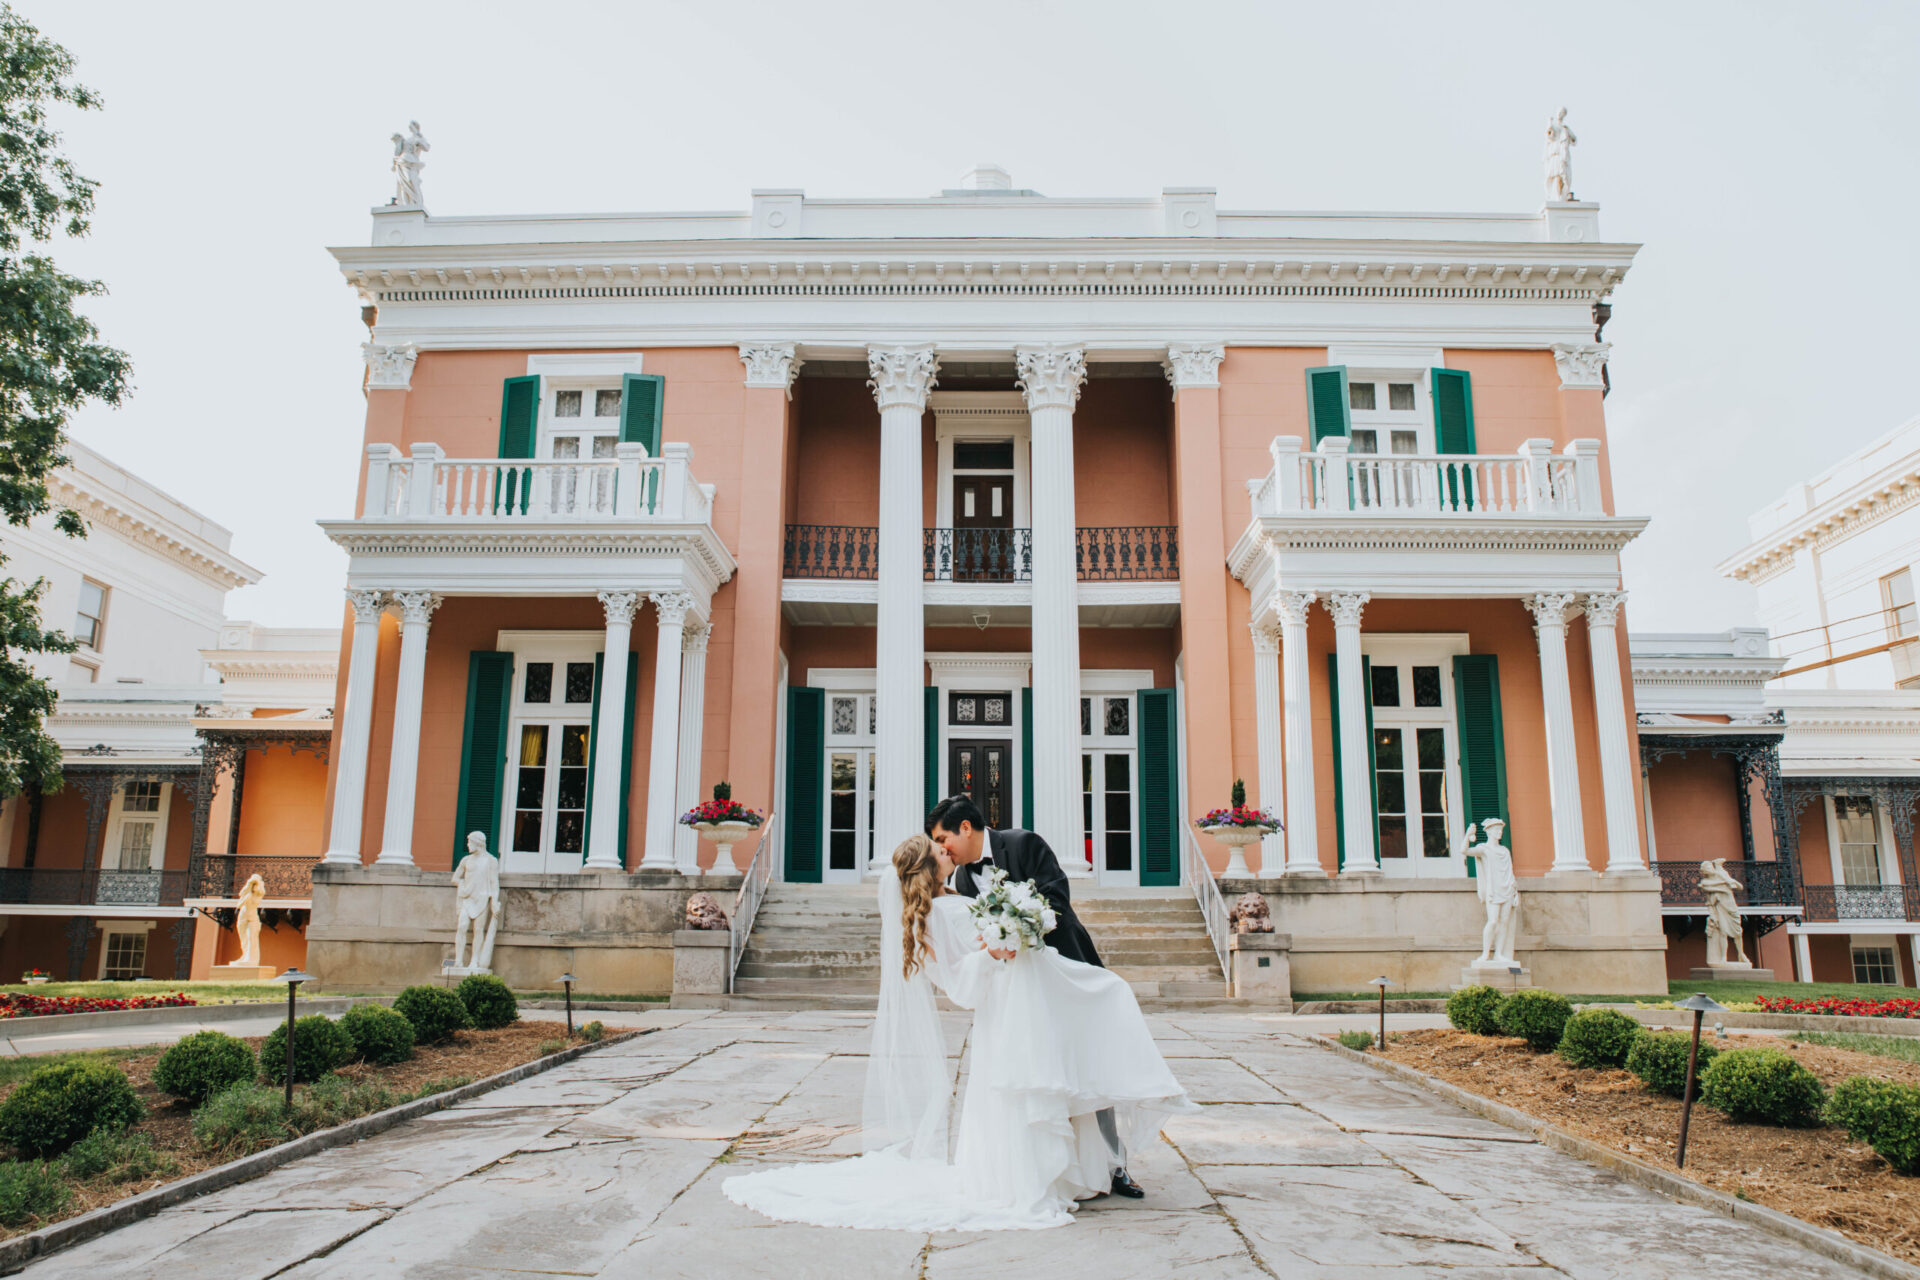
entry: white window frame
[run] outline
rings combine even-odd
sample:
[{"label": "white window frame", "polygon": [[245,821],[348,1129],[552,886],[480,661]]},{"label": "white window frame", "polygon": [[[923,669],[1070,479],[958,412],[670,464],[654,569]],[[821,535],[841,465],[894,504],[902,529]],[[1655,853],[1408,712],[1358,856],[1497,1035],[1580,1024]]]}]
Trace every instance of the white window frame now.
[{"label": "white window frame", "polygon": [[164,868],[167,834],[173,788],[171,782],[160,781],[159,807],[156,813],[129,812],[127,808],[127,786],[134,782],[150,782],[154,779],[130,779],[115,789],[101,853],[100,867],[104,871],[120,871],[122,830],[129,820],[141,822],[152,820],[156,823],[148,870],[159,871]]},{"label": "white window frame", "polygon": [[[1127,870],[1106,869],[1106,836],[1104,806],[1098,798],[1106,794],[1103,786],[1095,792],[1091,851],[1084,847],[1075,853],[1091,855],[1093,878],[1103,887],[1138,887],[1140,880],[1140,827],[1139,690],[1155,687],[1154,672],[1142,669],[1082,670],[1080,680],[1080,699],[1093,699],[1089,727],[1092,732],[1079,738],[1083,780],[1091,757],[1092,780],[1103,783],[1106,757],[1122,754],[1129,758],[1129,806],[1131,826],[1131,856]],[[1124,698],[1128,705],[1128,734],[1123,737],[1103,734],[1105,698]],[[1081,803],[1086,795],[1083,781]]]},{"label": "white window frame", "polygon": [[[1901,885],[1899,858],[1889,856],[1889,850],[1895,848],[1889,816],[1875,798],[1866,796],[1872,806],[1876,844],[1875,854],[1879,873],[1879,886],[1888,887]],[[1832,884],[1839,887],[1874,887],[1870,886],[1851,886],[1846,877],[1834,795],[1824,795],[1822,799],[1826,825]]]},{"label": "white window frame", "polygon": [[[821,847],[819,852],[822,883],[859,883],[874,855],[872,826],[880,771],[876,757],[877,706],[876,673],[873,669],[815,669],[809,672],[808,686],[823,690],[826,705],[823,720],[824,753],[821,786]],[[832,756],[853,755],[855,775],[855,866],[837,869],[831,866],[831,810],[833,790]],[[846,735],[833,732],[833,703],[836,698],[855,699],[854,730]]]},{"label": "white window frame", "polygon": [[[954,441],[1013,442],[1013,528],[1031,528],[1031,421],[1022,392],[933,392],[928,400],[935,417],[936,483],[936,528],[953,528]],[[1005,471],[961,469],[957,474],[1002,475]]]},{"label": "white window frame", "polygon": [[[1357,383],[1377,384],[1376,409],[1369,411],[1349,408],[1350,432],[1364,430],[1376,433],[1376,445],[1389,445],[1373,456],[1393,456],[1390,444],[1390,431],[1412,429],[1415,434],[1415,455],[1431,455],[1437,450],[1427,370],[1388,369],[1375,367],[1357,368],[1349,366],[1348,371],[1348,389]],[[1385,407],[1389,394],[1388,383],[1412,383],[1416,408],[1410,411],[1394,411]]]},{"label": "white window frame", "polygon": [[[1920,639],[1920,597],[1915,596],[1915,581],[1912,566],[1903,566],[1877,579],[1883,610],[1883,619],[1886,637],[1889,642],[1896,642]],[[1896,579],[1906,578],[1908,601],[1903,605],[1897,605],[1893,599],[1892,587]],[[1896,612],[1900,607],[1915,611],[1916,617],[1902,624]]]},{"label": "white window frame", "polygon": [[[1466,860],[1458,851],[1464,831],[1458,732],[1452,658],[1471,653],[1470,638],[1464,634],[1362,633],[1362,653],[1375,666],[1397,666],[1410,673],[1403,676],[1404,706],[1373,710],[1374,726],[1402,729],[1404,760],[1414,766],[1408,771],[1410,803],[1418,800],[1416,729],[1437,727],[1443,730],[1448,857],[1427,859],[1421,852],[1420,829],[1410,821],[1408,835],[1408,856],[1404,859],[1379,858],[1385,875],[1414,878],[1463,878],[1467,875]],[[1440,675],[1441,707],[1419,709],[1411,705],[1411,667],[1438,666]],[[1371,702],[1371,685],[1364,692]]]},{"label": "white window frame", "polygon": [[[93,633],[90,639],[82,640],[76,635],[80,653],[99,653],[103,650],[105,634],[109,620],[113,590],[108,584],[92,578],[82,576],[81,590],[88,586],[98,587],[101,594],[100,610],[98,615],[84,615],[94,619]],[[79,599],[75,598],[74,613],[76,623],[82,615]]]},{"label": "white window frame", "polygon": [[[625,375],[642,373],[643,356],[633,353],[596,354],[580,353],[560,355],[530,355],[527,362],[527,374],[541,377],[536,418],[535,452],[537,460],[554,460],[553,443],[560,436],[582,437],[581,461],[592,461],[592,450],[586,439],[606,432],[587,430],[584,424],[607,421],[592,413],[597,390],[624,391]],[[579,419],[560,419],[555,416],[556,391],[577,389],[583,393],[582,414]],[[622,414],[613,416],[613,438],[617,444]]]},{"label": "white window frame", "polygon": [[[499,821],[491,847],[499,858],[503,874],[579,874],[583,868],[586,853],[563,853],[553,849],[556,831],[557,776],[552,754],[560,749],[557,726],[585,719],[588,726],[589,762],[598,725],[597,702],[565,703],[563,699],[566,662],[593,662],[606,643],[603,631],[501,631],[497,637],[495,649],[513,654],[513,663]],[[543,797],[542,850],[538,855],[512,851],[512,834],[516,809],[519,744],[523,727],[538,723],[556,727],[549,739],[550,783]],[[525,677],[528,663],[550,662],[555,665],[553,692],[556,701],[546,704],[524,703]]]},{"label": "white window frame", "polygon": [[1864,950],[1884,950],[1891,955],[1892,982],[1885,985],[1900,986],[1906,985],[1898,937],[1890,935],[1868,935],[1856,934],[1849,936],[1850,977],[1857,982],[1857,965],[1858,953]]},{"label": "white window frame", "polygon": [[144,976],[146,964],[151,954],[151,933],[156,921],[116,921],[102,924],[97,973],[97,980],[105,981],[113,936],[139,936],[143,941],[142,960],[139,973],[134,976]]}]

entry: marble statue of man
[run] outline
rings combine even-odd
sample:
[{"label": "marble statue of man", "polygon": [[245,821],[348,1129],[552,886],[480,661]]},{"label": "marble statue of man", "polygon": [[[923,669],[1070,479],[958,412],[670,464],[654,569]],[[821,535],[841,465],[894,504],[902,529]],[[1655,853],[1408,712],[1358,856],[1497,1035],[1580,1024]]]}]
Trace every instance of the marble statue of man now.
[{"label": "marble statue of man", "polygon": [[[451,875],[456,892],[457,919],[454,946],[454,967],[480,971],[489,971],[499,923],[500,910],[499,903],[500,887],[498,861],[486,848],[484,833],[474,832],[467,837],[467,852]],[[468,952],[468,937],[472,929],[472,950]]]},{"label": "marble statue of man", "polygon": [[411,121],[409,135],[393,134],[394,153],[392,167],[396,176],[396,194],[390,204],[394,206],[424,208],[424,202],[421,171],[424,167],[423,153],[431,149],[424,138],[417,121]]},{"label": "marble statue of man", "polygon": [[[1725,858],[1703,861],[1700,866],[1700,884],[1707,908],[1706,935],[1706,964],[1711,967],[1751,965],[1744,951],[1742,924],[1734,893],[1742,886],[1724,869]],[[1727,958],[1730,943],[1738,958],[1734,961]]]},{"label": "marble statue of man", "polygon": [[[1505,825],[1501,819],[1493,818],[1469,826],[1463,836],[1460,851],[1476,862],[1476,889],[1485,909],[1486,921],[1483,931],[1483,951],[1475,964],[1507,966],[1515,964],[1514,951],[1518,920],[1519,892],[1510,851],[1500,842]],[[1483,826],[1486,838],[1483,843],[1473,843]]]},{"label": "marble statue of man", "polygon": [[266,896],[266,888],[262,876],[256,872],[245,883],[238,897],[238,908],[235,927],[240,940],[241,952],[234,964],[242,966],[259,966],[260,906]]},{"label": "marble statue of man", "polygon": [[1578,140],[1566,124],[1567,109],[1563,106],[1550,121],[1546,134],[1545,165],[1546,199],[1550,202],[1568,202],[1576,199],[1572,189],[1571,168],[1571,149]]}]

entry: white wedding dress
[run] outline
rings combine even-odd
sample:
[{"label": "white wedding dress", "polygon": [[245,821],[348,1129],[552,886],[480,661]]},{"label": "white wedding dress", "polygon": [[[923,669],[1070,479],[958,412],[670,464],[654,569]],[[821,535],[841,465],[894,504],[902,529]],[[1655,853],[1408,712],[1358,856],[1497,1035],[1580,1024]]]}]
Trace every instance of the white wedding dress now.
[{"label": "white wedding dress", "polygon": [[[1165,1114],[1195,1109],[1157,1049],[1128,984],[1107,970],[1067,959],[1051,948],[1024,951],[1004,962],[984,953],[962,896],[947,895],[934,899],[929,926],[934,956],[910,981],[901,975],[899,889],[890,867],[882,876],[882,993],[871,1052],[860,1158],[780,1167],[727,1179],[722,1188],[730,1199],[776,1220],[826,1226],[924,1231],[1034,1229],[1068,1224],[1076,1200],[1108,1192],[1114,1164],[1093,1113],[1112,1107],[1121,1137],[1130,1151],[1153,1138]],[[952,1080],[933,996],[933,983],[955,1004],[974,1010],[969,1074],[951,1163],[946,1144]]]}]

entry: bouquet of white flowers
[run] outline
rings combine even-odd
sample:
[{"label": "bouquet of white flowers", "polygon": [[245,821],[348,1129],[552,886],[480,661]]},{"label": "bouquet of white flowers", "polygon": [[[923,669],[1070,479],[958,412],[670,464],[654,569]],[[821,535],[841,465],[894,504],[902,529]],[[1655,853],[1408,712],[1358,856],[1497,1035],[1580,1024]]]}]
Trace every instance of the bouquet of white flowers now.
[{"label": "bouquet of white flowers", "polygon": [[1058,925],[1056,913],[1031,881],[1007,883],[1005,869],[994,867],[988,871],[985,884],[978,896],[969,902],[969,911],[987,948],[991,950],[1020,950],[1044,946],[1044,937]]}]

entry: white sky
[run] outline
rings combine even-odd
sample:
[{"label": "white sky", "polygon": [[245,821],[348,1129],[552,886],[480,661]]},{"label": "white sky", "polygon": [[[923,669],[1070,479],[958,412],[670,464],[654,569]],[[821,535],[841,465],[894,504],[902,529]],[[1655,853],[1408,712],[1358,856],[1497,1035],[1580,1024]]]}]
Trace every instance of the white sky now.
[{"label": "white sky", "polygon": [[822,196],[931,195],[983,158],[1008,166],[1017,184],[1057,196],[1146,195],[1168,185],[1216,185],[1223,209],[1533,210],[1540,204],[1541,132],[1553,108],[1570,106],[1578,194],[1601,202],[1603,235],[1646,245],[1615,301],[1609,430],[1620,510],[1655,518],[1626,559],[1635,630],[1717,629],[1751,620],[1751,592],[1711,568],[1744,542],[1747,513],[1918,410],[1915,210],[1920,208],[1920,4],[1485,4],[1473,5],[1066,3],[331,4],[14,3],[74,55],[107,109],[66,121],[68,153],[103,186],[92,238],[55,249],[61,265],[113,289],[93,310],[107,338],[133,355],[138,390],[123,409],[80,414],[74,435],[235,530],[234,550],[268,577],[229,598],[229,615],[280,625],[337,624],[344,562],[312,522],[349,511],[363,421],[357,304],[323,247],[365,242],[369,208],[391,195],[388,135],[418,118],[432,146],[424,181],[429,210],[446,215],[568,210],[745,209],[751,188],[794,186]]}]

